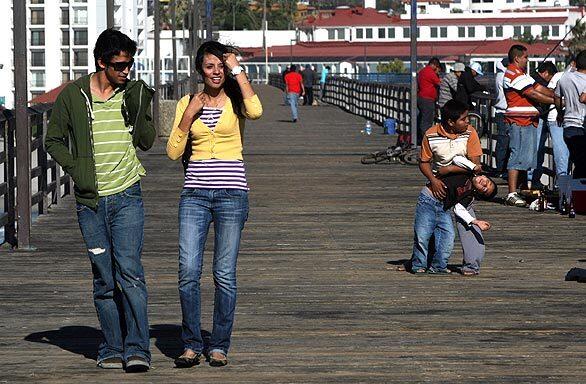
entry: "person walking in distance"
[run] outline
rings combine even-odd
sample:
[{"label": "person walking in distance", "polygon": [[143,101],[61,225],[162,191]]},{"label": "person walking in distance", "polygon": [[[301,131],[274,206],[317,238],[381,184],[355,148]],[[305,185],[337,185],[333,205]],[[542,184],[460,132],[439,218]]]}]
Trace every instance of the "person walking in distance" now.
[{"label": "person walking in distance", "polygon": [[418,90],[417,97],[418,116],[417,121],[418,127],[417,144],[421,145],[422,139],[425,132],[434,124],[435,112],[435,104],[438,98],[438,88],[440,85],[440,79],[438,75],[441,69],[441,65],[439,59],[435,58],[431,58],[428,63],[417,75]]},{"label": "person walking in distance", "polygon": [[445,75],[440,82],[439,93],[438,105],[441,109],[445,105],[447,101],[455,98],[458,87],[458,81],[462,73],[465,69],[465,64],[458,62],[456,62],[453,67],[453,70]]},{"label": "person walking in distance", "polygon": [[331,67],[329,66],[323,66],[322,69],[320,76],[320,85],[321,93],[320,98],[322,103],[325,96],[325,85],[327,77],[328,76],[331,69]]},{"label": "person walking in distance", "polygon": [[291,65],[291,69],[289,73],[284,77],[285,83],[285,89],[291,110],[292,116],[292,121],[297,123],[298,117],[298,109],[299,97],[305,94],[305,89],[302,76],[298,73],[296,69],[296,65]]},{"label": "person walking in distance", "polygon": [[[87,248],[93,275],[93,298],[104,339],[98,347],[97,366],[107,369],[126,368],[126,372],[144,372],[150,368],[149,329],[147,314],[147,290],[141,258],[144,235],[144,215],[140,180],[146,173],[136,154],[136,147],[146,151],[153,145],[156,134],[149,108],[154,91],[141,80],[132,82],[128,78],[138,44],[120,32],[109,28],[101,33],[96,42],[94,55],[97,71],[68,84],[58,97],[54,105],[45,141],[47,151],[73,179],[79,225]],[[67,137],[71,146],[71,153],[66,143]]]},{"label": "person walking in distance", "polygon": [[303,105],[307,105],[312,106],[314,97],[313,94],[313,85],[315,81],[316,74],[311,65],[305,67],[302,73],[304,87],[305,91],[305,95]]}]

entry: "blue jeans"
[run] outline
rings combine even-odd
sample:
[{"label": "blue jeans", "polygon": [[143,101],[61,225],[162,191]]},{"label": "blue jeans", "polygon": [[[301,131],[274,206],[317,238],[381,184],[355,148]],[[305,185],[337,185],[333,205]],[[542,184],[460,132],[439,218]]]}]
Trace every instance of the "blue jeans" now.
[{"label": "blue jeans", "polygon": [[538,125],[535,140],[536,138],[536,143],[535,143],[537,151],[536,154],[536,166],[528,171],[527,178],[532,181],[532,185],[541,185],[541,178],[543,174],[543,164],[545,157],[545,144],[547,139],[548,131],[548,125],[546,120],[540,118]]},{"label": "blue jeans", "polygon": [[432,259],[431,266],[436,269],[443,269],[447,268],[448,261],[453,249],[454,240],[455,234],[450,210],[444,211],[442,202],[434,198],[428,190],[424,187],[418,198],[415,215],[413,252],[411,260],[412,270],[427,269],[428,262],[429,244],[432,234],[435,238],[435,253]]},{"label": "blue jeans", "polygon": [[526,171],[532,168],[535,168],[537,160],[537,129],[533,125],[525,126],[520,126],[516,124],[506,124],[509,135],[509,143],[510,153],[508,163],[508,170],[515,170]]},{"label": "blue jeans", "polygon": [[[150,361],[149,340],[149,328],[147,314],[147,291],[141,257],[144,234],[144,214],[140,183],[136,183],[122,192],[110,196],[100,197],[95,211],[85,205],[77,204],[77,216],[82,235],[87,247],[93,274],[93,291],[94,303],[104,338],[98,349],[98,362],[111,357],[120,357],[126,360],[132,356],[140,356]],[[125,323],[126,329],[121,329]]]},{"label": "blue jeans", "polygon": [[496,164],[496,171],[499,173],[507,173],[507,166],[509,151],[509,138],[507,130],[507,126],[504,121],[504,113],[495,113],[494,121],[496,125],[497,129],[496,142],[495,152]]},{"label": "blue jeans", "polygon": [[557,177],[568,174],[569,162],[569,151],[567,146],[564,140],[564,134],[563,136],[564,129],[555,121],[549,120],[548,124],[554,156],[555,168]]},{"label": "blue jeans", "polygon": [[[248,194],[245,190],[231,189],[206,189],[184,188],[181,194],[179,209],[179,290],[182,312],[182,337],[184,349],[190,349],[196,352],[204,352],[204,347],[210,352],[220,352],[226,355],[229,349],[236,305],[236,269],[242,229],[248,216]],[[200,279],[202,271],[204,249],[211,221],[214,223],[214,239],[213,274],[215,288],[213,328],[209,347],[204,345],[201,333],[200,318],[201,314]]]},{"label": "blue jeans", "polygon": [[287,94],[288,102],[291,108],[292,118],[294,120],[298,119],[298,103],[299,97],[300,95],[296,93],[289,93]]}]

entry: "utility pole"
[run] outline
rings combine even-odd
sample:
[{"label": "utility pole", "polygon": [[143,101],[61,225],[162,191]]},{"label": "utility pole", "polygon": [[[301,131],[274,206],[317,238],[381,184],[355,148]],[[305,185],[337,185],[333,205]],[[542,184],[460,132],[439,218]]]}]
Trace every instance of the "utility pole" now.
[{"label": "utility pole", "polygon": [[107,10],[107,28],[109,29],[114,27],[114,0],[107,0],[106,6]]},{"label": "utility pole", "polygon": [[263,46],[265,57],[265,84],[268,84],[268,50],[266,37],[267,33],[268,26],[267,17],[267,2],[268,1],[264,0],[263,5],[263,21],[262,19],[263,27]]},{"label": "utility pole", "polygon": [[171,7],[171,15],[172,21],[171,19],[172,29],[172,59],[173,81],[173,96],[174,100],[178,100],[179,98],[178,80],[177,67],[177,58],[176,35],[176,4],[177,0],[172,0]]},{"label": "utility pole", "polygon": [[411,0],[410,38],[410,63],[411,77],[410,120],[410,124],[412,144],[417,144],[417,138],[418,134],[417,129],[417,4],[416,0]]},{"label": "utility pole", "polygon": [[27,12],[26,1],[13,1],[13,10],[14,72],[15,96],[16,149],[17,199],[17,247],[22,250],[35,250],[30,244],[31,228],[31,133],[29,123],[27,104],[28,83],[27,74],[27,25],[26,16]]},{"label": "utility pole", "polygon": [[206,0],[206,36],[205,41],[209,41],[213,40],[213,8],[213,1],[211,0]]},{"label": "utility pole", "polygon": [[160,120],[160,96],[159,92],[160,88],[160,73],[161,69],[160,62],[160,0],[155,0],[154,5],[155,9],[154,10],[154,87],[155,91],[153,103],[153,117],[155,122],[155,126],[157,126]]}]

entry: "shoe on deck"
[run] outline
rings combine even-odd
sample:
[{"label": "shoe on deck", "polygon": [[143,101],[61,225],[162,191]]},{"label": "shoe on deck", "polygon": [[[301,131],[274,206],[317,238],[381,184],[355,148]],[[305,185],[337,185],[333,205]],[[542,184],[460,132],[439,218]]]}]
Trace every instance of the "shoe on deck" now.
[{"label": "shoe on deck", "polygon": [[150,366],[149,362],[144,358],[140,356],[132,356],[127,360],[126,365],[126,372],[129,373],[137,373],[146,372],[149,370]]},{"label": "shoe on deck", "polygon": [[122,358],[118,357],[111,357],[103,360],[97,363],[97,366],[103,369],[122,369],[123,367],[123,362]]},{"label": "shoe on deck", "polygon": [[526,205],[526,201],[516,192],[512,192],[514,193],[509,193],[506,198],[505,203],[506,205],[520,207],[525,207]]},{"label": "shoe on deck", "polygon": [[430,267],[427,271],[428,274],[430,274],[447,275],[451,273],[451,270],[444,268],[443,269],[439,268]]}]

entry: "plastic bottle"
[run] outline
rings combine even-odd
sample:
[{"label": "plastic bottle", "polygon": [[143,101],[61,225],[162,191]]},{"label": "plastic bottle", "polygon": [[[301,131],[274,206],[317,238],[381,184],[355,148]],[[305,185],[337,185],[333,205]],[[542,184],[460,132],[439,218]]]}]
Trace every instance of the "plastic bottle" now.
[{"label": "plastic bottle", "polygon": [[371,135],[372,131],[372,128],[370,120],[367,120],[366,123],[364,130],[364,131],[367,135]]}]

